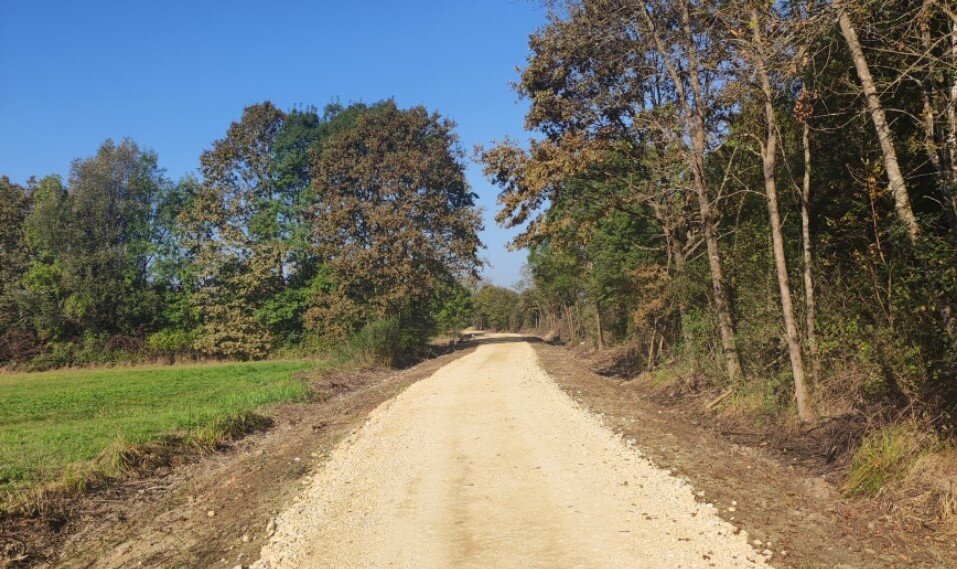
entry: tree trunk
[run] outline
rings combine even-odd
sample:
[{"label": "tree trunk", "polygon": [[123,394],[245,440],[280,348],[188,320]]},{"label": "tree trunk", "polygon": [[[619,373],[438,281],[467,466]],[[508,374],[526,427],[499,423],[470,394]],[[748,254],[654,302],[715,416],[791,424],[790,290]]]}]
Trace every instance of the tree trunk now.
[{"label": "tree trunk", "polygon": [[707,103],[698,76],[699,68],[695,37],[690,22],[690,8],[688,2],[682,2],[682,26],[687,48],[689,63],[688,79],[694,107],[690,109],[690,117],[693,153],[693,178],[703,224],[713,288],[716,311],[727,370],[731,381],[738,381],[742,375],[740,359],[736,344],[729,297],[725,286],[717,232],[717,220],[712,208],[706,180],[705,160],[707,135],[705,124],[705,116],[707,109],[703,108]]},{"label": "tree trunk", "polygon": [[604,339],[602,322],[600,302],[596,299],[595,303],[596,321],[597,341],[599,350],[604,349],[605,344]]},{"label": "tree trunk", "polygon": [[738,381],[742,375],[740,360],[736,345],[729,297],[725,286],[715,218],[705,179],[704,157],[705,153],[705,134],[703,126],[696,121],[692,121],[697,125],[692,136],[694,153],[693,160],[693,180],[702,222],[708,257],[716,317],[717,316],[722,347],[729,379],[733,382]]},{"label": "tree trunk", "polygon": [[[674,51],[666,48],[654,22],[650,6],[643,9],[642,13],[654,41],[662,57],[661,61],[674,84],[683,119],[689,130],[691,141],[689,163],[693,176],[693,185],[698,203],[708,255],[713,290],[715,311],[718,321],[723,353],[729,378],[734,383],[742,377],[740,359],[736,345],[729,298],[725,286],[719,248],[715,214],[712,209],[706,178],[705,161],[707,138],[705,119],[708,109],[698,75],[701,71],[698,60],[695,34],[691,28],[690,3],[686,0],[681,3],[682,48],[687,56],[687,69],[680,71],[667,55]],[[685,77],[691,91],[690,95],[685,88]]]},{"label": "tree trunk", "polygon": [[805,293],[806,319],[806,337],[812,373],[812,380],[817,381],[820,377],[820,364],[816,332],[816,307],[813,274],[813,260],[810,229],[811,168],[810,133],[809,125],[805,122],[803,126],[802,141],[804,156],[804,168],[801,198],[802,242],[803,250],[803,277]]},{"label": "tree trunk", "polygon": [[834,1],[838,14],[839,26],[848,46],[866,100],[882,151],[885,169],[888,177],[890,191],[894,199],[898,216],[905,226],[912,244],[916,245],[920,230],[912,209],[906,185],[900,168],[894,143],[883,106],[878,95],[877,89],[855,28],[845,7],[843,1]]},{"label": "tree trunk", "polygon": [[[676,275],[683,275],[685,263],[685,254],[676,236],[669,220],[666,216],[665,207],[652,201],[652,209],[661,226],[665,239],[667,259],[667,275],[672,278],[672,266]],[[679,296],[677,303],[679,315],[679,324],[681,338],[685,343],[689,343],[691,339],[690,333],[685,326],[686,305],[684,299]]]},{"label": "tree trunk", "polygon": [[801,420],[807,423],[814,420],[809,396],[801,346],[795,319],[778,204],[778,199],[775,178],[778,140],[772,87],[764,59],[764,42],[757,10],[752,8],[751,17],[751,24],[754,49],[752,53],[764,97],[764,108],[766,128],[765,140],[761,147],[763,176],[772,238],[772,245],[785,329],[785,334],[792,370],[798,413]]},{"label": "tree trunk", "polygon": [[728,294],[725,287],[717,234],[709,199],[705,194],[705,190],[698,190],[698,197],[699,206],[703,220],[704,233],[707,249],[715,306],[715,311],[718,318],[719,330],[729,379],[733,382],[738,381],[742,375],[739,355],[737,350]]},{"label": "tree trunk", "polygon": [[[943,154],[945,161],[943,168],[949,172],[947,179],[949,186],[947,190],[949,195],[950,205],[955,219],[957,219],[957,72],[954,76],[950,90],[949,102],[946,113],[946,122],[948,129],[945,144],[946,150]],[[950,37],[951,41],[951,65],[957,69],[957,17],[952,16]]]},{"label": "tree trunk", "polygon": [[[950,99],[947,112],[947,120],[949,128],[947,139],[947,143],[949,162],[952,183],[957,184],[957,73],[955,73],[950,92]],[[957,18],[953,18],[951,25],[951,62],[952,66],[957,67]],[[957,194],[957,187],[952,188],[954,194]]]},{"label": "tree trunk", "polygon": [[574,325],[573,320],[572,310],[571,306],[566,305],[565,309],[567,326],[568,327],[569,343],[574,343],[577,339],[577,331]]},{"label": "tree trunk", "polygon": [[[957,244],[957,190],[954,186],[955,180],[946,143],[942,146],[938,145],[938,135],[935,104],[937,97],[933,67],[929,64],[921,86],[922,105],[921,124],[924,131],[924,148],[937,176],[938,187],[944,203],[945,214],[948,219],[952,241]],[[933,48],[933,41],[929,20],[931,14],[930,5],[933,0],[925,0],[925,9],[919,26],[922,46],[926,56],[931,56]],[[955,111],[952,104],[948,110],[952,115]],[[957,49],[956,41],[952,36],[952,45]]]}]

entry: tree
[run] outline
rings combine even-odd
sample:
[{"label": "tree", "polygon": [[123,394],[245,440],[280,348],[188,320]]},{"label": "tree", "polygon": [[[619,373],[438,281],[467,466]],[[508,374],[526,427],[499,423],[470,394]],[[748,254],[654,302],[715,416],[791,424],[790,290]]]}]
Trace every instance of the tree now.
[{"label": "tree", "polygon": [[462,159],[452,123],[419,107],[401,111],[391,100],[362,112],[353,126],[328,138],[315,165],[313,224],[312,237],[316,252],[330,268],[333,285],[317,294],[308,316],[312,327],[323,334],[342,335],[371,320],[397,316],[404,325],[417,327],[430,318],[428,311],[433,299],[458,276],[468,274],[478,266],[480,220],[471,190],[465,180]]},{"label": "tree", "polygon": [[216,141],[200,158],[203,182],[192,201],[191,207],[181,215],[187,232],[186,243],[194,259],[196,292],[193,296],[194,308],[200,316],[200,329],[196,339],[196,349],[208,355],[244,358],[265,357],[274,341],[270,332],[254,315],[263,300],[280,290],[284,284],[288,250],[283,239],[282,197],[273,166],[273,144],[286,116],[270,102],[248,106],[239,121],[231,124],[224,138]]},{"label": "tree", "polygon": [[[720,90],[727,80],[727,42],[708,10],[699,9],[686,0],[638,4],[609,0],[589,0],[567,3],[565,19],[555,15],[549,25],[531,37],[532,54],[518,90],[532,101],[526,123],[544,134],[546,140],[533,142],[525,159],[508,143],[484,154],[488,173],[503,187],[501,219],[512,224],[521,224],[559,192],[569,193],[564,182],[590,170],[602,171],[619,154],[631,159],[628,169],[615,168],[619,191],[603,193],[608,202],[602,212],[617,209],[640,215],[650,206],[665,234],[670,259],[679,265],[697,246],[698,238],[681,231],[682,226],[699,229],[708,253],[713,303],[727,375],[734,380],[741,378],[741,364],[736,344],[730,297],[724,274],[718,233],[720,193],[713,188],[707,160],[720,140],[726,113]],[[697,207],[697,223],[690,223],[679,193],[688,191]],[[543,221],[533,218],[528,232],[548,231]]]},{"label": "tree", "polygon": [[26,254],[24,230],[23,224],[27,214],[29,202],[23,188],[11,182],[7,176],[0,176],[0,337],[4,336],[16,320],[16,304],[14,291],[27,267],[28,258]]},{"label": "tree", "polygon": [[[920,241],[926,237],[918,221],[911,203],[910,192],[900,165],[897,146],[878,87],[853,18],[853,11],[856,3],[848,0],[833,0],[833,7],[837,14],[839,26],[854,65],[860,85],[880,146],[889,190],[894,199],[895,208],[898,219],[905,228],[911,245],[919,258],[926,253],[922,250],[927,245]],[[925,90],[922,111],[925,135],[924,140],[929,160],[935,165],[943,195],[953,210],[955,199],[951,194],[950,179],[953,170],[944,167],[936,150],[935,119],[933,107],[934,96]],[[951,342],[951,349],[957,352],[957,313],[950,298],[939,289],[935,294],[936,307]],[[930,28],[924,28],[919,45],[923,44],[924,49],[915,49],[921,59],[932,54],[930,40],[926,36]],[[957,78],[954,78],[948,113],[950,120],[954,115],[953,105],[957,100]],[[953,55],[951,74],[957,74],[957,55]],[[931,90],[935,77],[921,77]],[[924,268],[930,273],[935,272],[933,266],[924,259]],[[951,13],[951,30],[957,25],[957,16]],[[933,8],[934,2],[923,3],[925,8]],[[957,46],[957,40],[951,37],[951,46]],[[949,145],[952,149],[956,147],[952,139]],[[951,133],[955,129],[951,122]],[[928,18],[925,13],[920,19]]]},{"label": "tree", "polygon": [[33,186],[31,194],[33,205],[23,224],[25,244],[29,252],[29,265],[20,283],[22,290],[19,300],[20,312],[29,323],[30,328],[36,332],[42,340],[65,336],[64,326],[63,301],[70,293],[64,289],[62,281],[63,265],[61,258],[68,238],[69,216],[67,190],[58,176],[46,176]]},{"label": "tree", "polygon": [[131,140],[125,139],[117,145],[107,140],[94,157],[74,162],[70,175],[68,202],[70,217],[66,246],[62,256],[64,285],[71,293],[64,305],[67,314],[81,329],[130,334],[140,326],[150,326],[158,313],[158,296],[151,286],[150,271],[156,256],[159,227],[156,216],[159,202],[170,187],[161,170],[155,153],[141,149]]},{"label": "tree", "polygon": [[[743,37],[737,42],[747,74],[753,74],[763,114],[763,135],[758,137],[763,179],[772,240],[772,247],[789,357],[791,365],[798,412],[802,421],[809,422],[813,420],[800,337],[796,322],[781,220],[777,185],[779,148],[779,127],[776,115],[775,100],[778,95],[772,83],[772,69],[783,69],[782,52],[774,47],[775,38],[766,38],[767,29],[781,29],[781,24],[775,21],[777,14],[748,1],[741,9],[748,16],[747,25],[751,32],[750,37]],[[740,22],[732,21],[733,30]]]},{"label": "tree", "polygon": [[473,301],[471,291],[460,283],[456,282],[444,293],[440,308],[435,317],[436,332],[450,334],[457,338],[461,331],[471,325],[473,313]]},{"label": "tree", "polygon": [[96,335],[140,335],[140,331],[153,325],[160,312],[160,298],[151,278],[159,240],[158,205],[171,187],[157,163],[156,154],[139,148],[132,140],[126,139],[117,144],[107,140],[93,157],[74,161],[66,189],[57,177],[44,177],[33,191],[33,207],[24,222],[26,243],[31,253],[31,265],[24,278],[25,295],[23,310],[33,321],[43,337],[72,337],[84,333]]},{"label": "tree", "polygon": [[837,12],[840,29],[844,37],[858,76],[868,109],[870,113],[883,155],[885,170],[888,177],[890,190],[894,198],[896,210],[912,241],[916,241],[921,232],[912,208],[907,186],[899,164],[896,147],[883,105],[880,99],[870,65],[864,52],[855,26],[844,0],[835,0],[834,5]]},{"label": "tree", "polygon": [[514,291],[503,287],[487,284],[474,293],[472,302],[474,307],[473,324],[480,329],[486,329],[494,331],[508,331],[513,329],[515,311],[518,306],[518,294]]}]

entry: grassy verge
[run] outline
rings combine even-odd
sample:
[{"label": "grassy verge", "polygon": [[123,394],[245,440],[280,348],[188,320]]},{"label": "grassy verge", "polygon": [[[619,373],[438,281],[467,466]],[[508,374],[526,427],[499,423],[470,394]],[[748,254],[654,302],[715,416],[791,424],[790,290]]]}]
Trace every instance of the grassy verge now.
[{"label": "grassy verge", "polygon": [[66,370],[36,373],[0,374],[0,505],[48,483],[58,483],[68,487],[81,487],[91,478],[117,475],[139,463],[163,460],[164,449],[178,445],[211,446],[227,438],[261,427],[266,419],[254,411],[265,405],[307,398],[309,389],[305,382],[295,378],[294,373],[314,366],[304,361],[272,361],[98,370]]},{"label": "grassy verge", "polygon": [[864,438],[854,455],[842,488],[845,493],[852,496],[874,496],[891,483],[903,479],[922,454],[929,452],[932,445],[928,445],[927,436],[922,436],[920,432],[905,425],[898,425],[889,426]]}]

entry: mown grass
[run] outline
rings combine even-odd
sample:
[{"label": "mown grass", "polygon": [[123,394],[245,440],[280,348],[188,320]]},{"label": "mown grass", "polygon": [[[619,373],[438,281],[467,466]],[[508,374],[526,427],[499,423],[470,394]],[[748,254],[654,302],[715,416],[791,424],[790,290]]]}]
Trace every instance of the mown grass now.
[{"label": "mown grass", "polygon": [[304,361],[272,361],[266,362],[208,364],[99,370],[67,370],[33,373],[0,374],[0,493],[9,496],[28,488],[55,481],[79,484],[91,472],[108,475],[119,474],[134,458],[138,447],[160,446],[172,436],[183,442],[208,445],[239,430],[248,430],[261,424],[262,418],[253,411],[267,404],[305,399],[310,391],[305,382],[293,377],[295,372],[312,367],[312,363]]}]

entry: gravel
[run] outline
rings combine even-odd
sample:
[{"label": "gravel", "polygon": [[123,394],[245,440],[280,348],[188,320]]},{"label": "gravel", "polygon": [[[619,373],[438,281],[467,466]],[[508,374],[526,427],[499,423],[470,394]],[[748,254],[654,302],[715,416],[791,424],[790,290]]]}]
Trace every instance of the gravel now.
[{"label": "gravel", "polygon": [[451,363],[376,409],[363,427],[337,447],[323,467],[316,472],[298,500],[267,529],[275,531],[254,568],[341,567],[543,567],[730,568],[767,567],[771,551],[754,551],[745,532],[720,519],[714,506],[696,501],[691,486],[649,462],[640,454],[641,440],[630,446],[562,392],[538,364],[534,350],[526,343],[502,337]]}]

